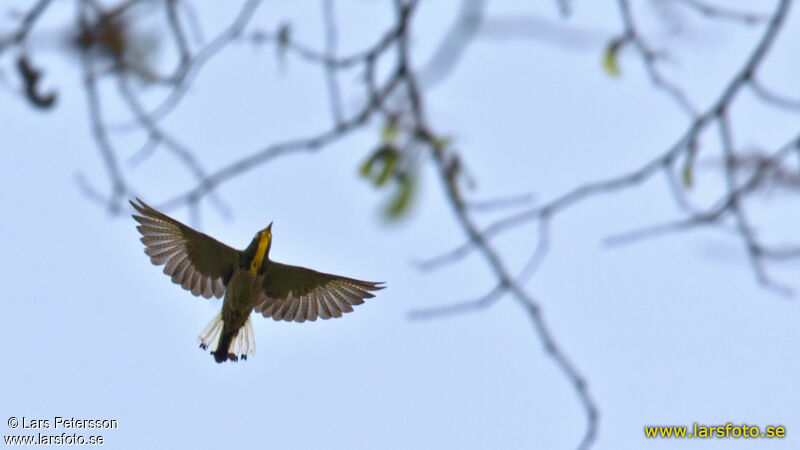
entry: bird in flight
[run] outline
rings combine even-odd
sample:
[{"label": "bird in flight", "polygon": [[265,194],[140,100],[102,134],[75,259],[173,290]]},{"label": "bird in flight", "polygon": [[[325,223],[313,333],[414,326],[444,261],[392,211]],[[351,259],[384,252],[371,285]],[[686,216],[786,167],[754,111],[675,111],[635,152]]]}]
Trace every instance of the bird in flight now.
[{"label": "bird in flight", "polygon": [[158,211],[136,198],[131,204],[140,214],[131,216],[141,224],[136,227],[141,234],[146,253],[154,265],[164,265],[163,271],[175,282],[196,296],[224,298],[222,309],[198,336],[201,349],[209,349],[216,362],[244,360],[255,351],[255,340],[250,315],[254,311],[275,320],[302,322],[341,316],[374,295],[369,292],[385,288],[384,283],[363,281],[271,261],[269,255],[272,239],[271,223],[264,229],[256,233],[248,247],[243,250],[236,250]]}]

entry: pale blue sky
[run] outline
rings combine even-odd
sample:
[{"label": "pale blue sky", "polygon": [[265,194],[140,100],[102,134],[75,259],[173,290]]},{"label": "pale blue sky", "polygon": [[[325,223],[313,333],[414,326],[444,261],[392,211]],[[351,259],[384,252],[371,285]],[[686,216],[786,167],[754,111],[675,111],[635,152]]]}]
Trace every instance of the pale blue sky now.
[{"label": "pale blue sky", "polygon": [[[107,448],[437,448],[575,448],[585,428],[585,418],[571,387],[542,350],[527,316],[508,298],[484,312],[425,322],[408,321],[408,310],[480,296],[493,286],[492,276],[478,257],[427,275],[411,264],[450,248],[463,240],[432,172],[423,173],[421,199],[409,220],[387,227],[377,217],[384,196],[356,176],[356,168],[378,139],[378,124],[314,155],[300,154],[282,158],[222,186],[217,193],[229,203],[234,219],[226,220],[212,208],[204,208],[200,228],[232,246],[244,247],[254,232],[274,220],[272,259],[369,280],[386,280],[388,288],[342,319],[298,324],[253,317],[258,351],[245,363],[219,365],[196,345],[196,337],[222,303],[195,298],[175,285],[145,258],[132,218],[110,216],[81,195],[74,181],[78,171],[103,188],[107,183],[88,124],[76,63],[50,49],[36,57],[47,69],[46,85],[59,88],[59,105],[53,112],[36,112],[4,90],[0,95],[0,227],[5,293],[0,312],[0,337],[6,354],[0,376],[0,418],[117,418],[121,428],[104,433]],[[597,449],[690,448],[797,448],[799,426],[797,299],[787,299],[758,288],[739,242],[726,231],[698,231],[610,249],[601,243],[608,235],[675,217],[662,177],[631,191],[590,200],[555,218],[551,253],[528,287],[540,303],[558,341],[586,377],[601,414]],[[477,40],[451,76],[427,93],[428,118],[442,132],[452,134],[478,184],[477,198],[532,191],[546,200],[581,182],[610,176],[635,167],[664,150],[687,124],[684,115],[662,94],[652,91],[638,61],[630,52],[621,55],[622,79],[609,79],[599,64],[602,47],[619,27],[612,2],[576,2],[576,15],[567,26],[590,31],[587,47],[567,50],[538,40]],[[195,149],[208,170],[277,140],[300,136],[327,126],[329,118],[321,70],[291,58],[284,73],[277,70],[273,49],[232,45],[205,68],[180,109],[163,123]],[[669,41],[656,32],[655,43],[667,43],[679,58],[666,67],[686,86],[698,105],[705,106],[749,51],[758,32],[693,19],[689,35]],[[652,441],[643,439],[644,424],[690,425],[695,422],[786,425],[786,440]],[[781,143],[797,132],[797,115],[771,115],[745,98],[734,116],[743,143]],[[155,204],[189,187],[191,180],[161,151],[129,172],[145,198]],[[322,34],[317,3],[274,1],[263,4],[254,22],[269,29],[286,20],[294,21],[297,38],[315,45]],[[361,2],[340,11],[342,51],[366,45],[385,25],[389,9],[381,2]],[[800,11],[794,10],[764,74],[778,89],[796,89]],[[451,18],[455,2],[430,1],[422,7],[414,43],[421,65]],[[532,249],[534,233],[527,227],[496,241],[514,267],[520,267]],[[764,226],[788,231],[797,219],[786,217],[787,199],[773,195],[760,217]],[[553,1],[531,10],[520,1],[504,3],[508,10],[555,18]],[[348,111],[359,105],[357,73],[343,79]],[[797,263],[773,267],[772,274],[796,288]],[[696,197],[707,197],[716,182],[711,172],[700,172]],[[229,17],[204,13],[209,33]],[[121,140],[124,158],[134,153],[136,139]],[[121,119],[119,105],[111,102],[108,114]],[[645,21],[647,1],[634,1]],[[176,218],[189,220],[186,209],[171,211]]]}]

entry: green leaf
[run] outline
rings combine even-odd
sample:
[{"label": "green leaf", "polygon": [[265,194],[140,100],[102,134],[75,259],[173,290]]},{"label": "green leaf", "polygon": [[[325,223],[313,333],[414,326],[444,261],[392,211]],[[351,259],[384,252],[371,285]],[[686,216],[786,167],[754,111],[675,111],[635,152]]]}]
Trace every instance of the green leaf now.
[{"label": "green leaf", "polygon": [[416,178],[407,174],[398,178],[398,188],[386,206],[384,211],[384,215],[387,220],[395,221],[406,215],[410,209],[416,188]]},{"label": "green leaf", "polygon": [[374,164],[376,160],[377,153],[373,153],[370,157],[363,162],[359,169],[359,174],[365,178],[369,178]]},{"label": "green leaf", "polygon": [[433,147],[437,150],[443,150],[449,146],[452,142],[452,137],[448,136],[440,136],[435,138],[432,142]]},{"label": "green leaf", "polygon": [[625,41],[620,38],[614,38],[607,46],[604,52],[603,51],[602,64],[603,68],[608,75],[613,78],[619,78],[621,75],[621,71],[618,62],[618,57],[619,51]]},{"label": "green leaf", "polygon": [[359,173],[361,177],[368,179],[377,187],[383,186],[395,173],[397,164],[400,160],[401,154],[398,150],[391,145],[383,145],[375,150],[359,168]]},{"label": "green leaf", "polygon": [[393,143],[398,133],[397,119],[396,121],[391,119],[386,122],[381,132],[381,139],[384,144],[388,144]]},{"label": "green leaf", "polygon": [[682,181],[684,186],[687,190],[693,188],[693,159],[687,159],[682,168]]},{"label": "green leaf", "polygon": [[399,154],[395,150],[385,155],[383,159],[383,169],[375,179],[374,181],[375,185],[379,187],[384,185],[393,174],[398,161],[399,161]]}]

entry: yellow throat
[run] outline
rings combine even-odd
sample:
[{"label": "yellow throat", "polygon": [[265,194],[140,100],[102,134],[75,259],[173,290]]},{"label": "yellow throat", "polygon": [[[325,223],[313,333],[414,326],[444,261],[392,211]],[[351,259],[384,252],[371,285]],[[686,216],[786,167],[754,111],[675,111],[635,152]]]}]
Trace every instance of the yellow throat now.
[{"label": "yellow throat", "polygon": [[266,251],[271,238],[269,231],[265,231],[260,233],[259,241],[257,250],[256,254],[251,262],[250,267],[250,271],[253,275],[257,274],[261,267]]}]

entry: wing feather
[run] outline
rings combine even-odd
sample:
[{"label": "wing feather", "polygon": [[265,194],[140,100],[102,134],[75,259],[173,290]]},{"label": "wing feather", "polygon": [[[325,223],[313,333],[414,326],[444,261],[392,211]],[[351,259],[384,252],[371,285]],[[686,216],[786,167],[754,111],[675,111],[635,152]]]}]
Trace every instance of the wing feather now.
[{"label": "wing feather", "polygon": [[318,301],[316,295],[312,293],[308,294],[309,304],[309,310],[307,316],[307,320],[311,321],[315,321],[319,315],[318,312]]},{"label": "wing feather", "polygon": [[298,308],[301,298],[299,297],[291,301],[286,301],[286,306],[282,310],[284,320],[290,321],[294,319],[295,314]]},{"label": "wing feather", "polygon": [[342,294],[333,286],[328,292],[334,299],[339,310],[345,313],[348,312],[352,312],[353,310],[352,306],[346,300]]},{"label": "wing feather", "polygon": [[328,306],[324,298],[321,293],[316,293],[315,296],[319,305],[318,312],[319,310],[319,317],[324,320],[331,319],[332,315]]},{"label": "wing feather", "polygon": [[338,308],[338,307],[330,292],[326,291],[323,291],[322,294],[325,297],[328,308],[333,318],[337,318],[342,317],[342,310]]},{"label": "wing feather", "polygon": [[237,261],[238,251],[154,209],[137,198],[135,202],[130,203],[140,215],[134,214],[133,218],[141,225],[136,226],[142,236],[141,241],[145,246],[145,251],[154,265],[164,265],[164,273],[171,277],[173,282],[180,285],[194,295],[209,298],[213,296],[220,298],[225,294],[225,284],[230,277]]},{"label": "wing feather", "polygon": [[302,322],[341,316],[345,313],[353,312],[353,305],[364,304],[364,299],[375,297],[371,292],[384,288],[383,283],[363,281],[315,271],[307,268],[271,262],[266,270],[262,293],[255,311],[275,320]]},{"label": "wing feather", "polygon": [[308,294],[301,296],[299,303],[298,309],[296,314],[294,317],[294,321],[302,323],[307,319],[309,310],[309,298]]}]

